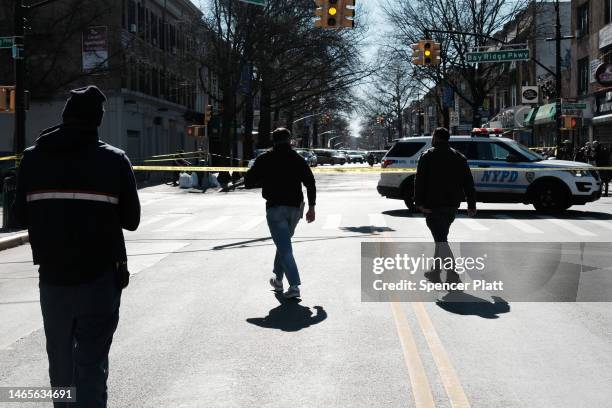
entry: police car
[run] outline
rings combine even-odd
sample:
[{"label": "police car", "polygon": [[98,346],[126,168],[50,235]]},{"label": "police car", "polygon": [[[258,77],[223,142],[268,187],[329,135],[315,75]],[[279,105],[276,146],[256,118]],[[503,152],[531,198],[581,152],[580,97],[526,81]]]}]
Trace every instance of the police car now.
[{"label": "police car", "polygon": [[[473,175],[479,202],[500,203],[517,203],[532,204],[536,210],[544,212],[556,212],[565,210],[574,205],[581,205],[600,199],[602,184],[597,170],[589,170],[593,166],[583,163],[559,160],[548,160],[512,139],[497,136],[501,131],[497,129],[478,128],[473,130],[471,136],[450,136],[450,146],[466,156]],[[422,153],[431,147],[431,137],[412,137],[398,140],[384,157],[382,164],[382,168],[415,168]],[[382,196],[393,199],[403,199],[409,209],[416,210],[413,199],[414,173],[390,173],[382,172],[377,189]]]}]

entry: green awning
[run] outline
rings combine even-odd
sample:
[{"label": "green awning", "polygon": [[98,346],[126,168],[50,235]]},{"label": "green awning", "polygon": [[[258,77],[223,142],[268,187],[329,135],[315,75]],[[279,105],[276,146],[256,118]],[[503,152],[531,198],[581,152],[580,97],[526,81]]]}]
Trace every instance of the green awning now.
[{"label": "green awning", "polygon": [[524,118],[523,122],[523,126],[528,127],[533,126],[533,123],[535,119],[537,111],[538,111],[538,107],[534,107],[528,112]]},{"label": "green awning", "polygon": [[546,104],[547,105],[540,106],[536,114],[534,122],[535,125],[540,125],[550,123],[555,123],[556,117],[556,103]]}]

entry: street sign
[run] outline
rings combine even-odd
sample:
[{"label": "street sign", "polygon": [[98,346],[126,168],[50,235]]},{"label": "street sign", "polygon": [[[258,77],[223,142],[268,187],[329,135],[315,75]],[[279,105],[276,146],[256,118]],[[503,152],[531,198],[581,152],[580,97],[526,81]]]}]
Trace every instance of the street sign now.
[{"label": "street sign", "polygon": [[562,109],[565,110],[586,110],[587,108],[587,104],[585,103],[563,103],[562,105]]},{"label": "street sign", "polygon": [[0,49],[12,48],[14,43],[14,41],[13,37],[0,37]]},{"label": "street sign", "polygon": [[513,50],[509,50],[485,52],[471,52],[466,54],[466,63],[489,63],[513,61],[530,60],[530,53],[529,49],[515,49]]},{"label": "street sign", "polygon": [[265,6],[266,0],[239,0],[245,3],[247,3],[261,6]]}]

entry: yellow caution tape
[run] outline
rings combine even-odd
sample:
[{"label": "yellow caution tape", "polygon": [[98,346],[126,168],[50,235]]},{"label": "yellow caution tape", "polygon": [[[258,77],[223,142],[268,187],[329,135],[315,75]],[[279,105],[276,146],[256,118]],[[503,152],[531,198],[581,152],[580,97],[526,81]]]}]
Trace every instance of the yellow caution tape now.
[{"label": "yellow caution tape", "polygon": [[[134,166],[134,171],[161,171],[184,172],[245,172],[250,169],[247,167],[233,167],[193,166]],[[348,173],[415,173],[417,168],[387,168],[365,167],[314,167],[311,172],[321,174]],[[582,170],[588,171],[593,170],[612,170],[612,167],[565,167],[561,168],[557,167],[526,168],[506,167],[497,167],[481,168],[477,167],[470,170],[475,171],[519,171],[524,172],[547,171],[559,171]]]},{"label": "yellow caution tape", "polygon": [[15,156],[9,156],[5,157],[0,157],[0,161],[3,161],[14,160],[18,158]]}]

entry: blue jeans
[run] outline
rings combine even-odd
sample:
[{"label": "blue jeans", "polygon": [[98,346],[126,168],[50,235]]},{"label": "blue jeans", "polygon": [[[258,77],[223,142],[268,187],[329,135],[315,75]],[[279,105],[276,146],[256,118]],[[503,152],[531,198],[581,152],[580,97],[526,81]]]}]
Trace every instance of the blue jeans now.
[{"label": "blue jeans", "polygon": [[277,248],[274,263],[274,273],[280,282],[285,274],[290,285],[294,286],[301,284],[297,265],[294,259],[291,240],[297,225],[302,215],[302,211],[300,208],[288,206],[274,206],[267,209],[266,216],[268,225],[274,242]]},{"label": "blue jeans", "polygon": [[108,356],[113,336],[118,324],[121,291],[117,286],[115,268],[111,268],[98,279],[90,283],[73,286],[60,286],[40,284],[40,298],[49,364],[50,384],[54,387],[63,387],[72,386],[76,387],[76,403],[54,403],[54,407],[85,407],[89,408],[106,407],[107,398]]}]

